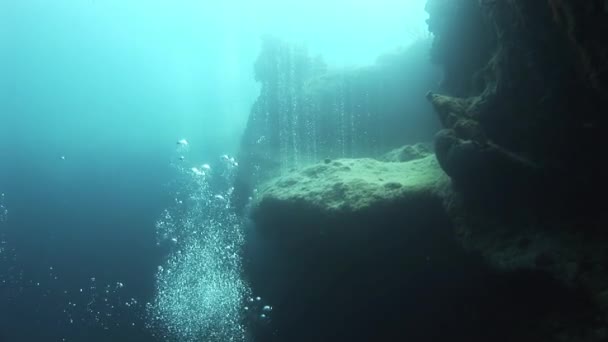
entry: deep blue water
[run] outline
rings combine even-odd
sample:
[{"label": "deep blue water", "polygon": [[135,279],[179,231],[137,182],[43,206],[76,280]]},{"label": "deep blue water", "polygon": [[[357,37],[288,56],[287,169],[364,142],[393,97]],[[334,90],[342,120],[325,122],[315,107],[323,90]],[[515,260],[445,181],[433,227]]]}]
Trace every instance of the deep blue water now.
[{"label": "deep blue water", "polygon": [[[224,310],[231,310],[224,301],[236,298],[234,294],[206,296],[205,266],[220,257],[205,252],[204,241],[189,240],[184,236],[207,228],[206,236],[211,236],[221,228],[210,221],[228,224],[234,217],[222,202],[209,200],[229,189],[230,183],[225,173],[233,167],[218,157],[219,147],[181,149],[174,140],[159,148],[134,152],[129,147],[91,154],[89,150],[66,145],[66,154],[36,152],[40,158],[33,158],[13,143],[2,157],[10,162],[3,165],[0,175],[3,196],[0,204],[9,212],[0,225],[0,341],[157,341],[179,340],[184,331],[196,327],[196,322],[179,322],[181,310],[188,315],[198,314],[206,317],[209,306]],[[190,169],[196,165],[203,170],[200,160],[207,161],[213,165],[214,178],[201,178]],[[161,230],[157,226],[167,211],[177,219],[168,230]],[[159,281],[161,267],[175,272],[176,278],[168,275],[164,278],[176,285],[164,286]],[[234,271],[224,268],[209,270],[215,276],[234,276]],[[184,283],[183,279],[200,279],[202,283],[198,285]],[[183,290],[193,293],[185,298],[178,295]],[[171,324],[184,324],[180,328],[171,330]],[[189,265],[185,272],[179,270],[182,264]],[[179,243],[172,242],[176,236],[180,239]],[[165,302],[155,305],[163,297]],[[195,241],[199,247],[190,247]]]},{"label": "deep blue water", "polygon": [[[2,227],[8,248],[14,249],[15,259],[3,260],[3,270],[10,266],[8,282],[2,285],[0,330],[6,341],[60,340],[64,337],[70,340],[82,340],[76,337],[85,332],[91,341],[103,341],[112,336],[120,340],[150,341],[149,332],[143,330],[142,310],[124,310],[124,317],[110,319],[110,331],[96,326],[89,312],[81,310],[104,286],[122,283],[125,287],[101,296],[115,302],[136,298],[141,303],[152,299],[154,288],[154,274],[163,257],[163,251],[156,246],[154,223],[162,209],[167,205],[167,184],[171,175],[167,160],[163,157],[122,155],[114,153],[112,157],[102,158],[98,155],[80,159],[76,156],[62,160],[57,157],[44,160],[27,160],[27,156],[15,155],[18,159],[6,164],[0,177],[9,217]],[[69,324],[69,317],[64,310],[68,310],[70,301],[76,303],[78,309],[73,309],[75,324]],[[97,290],[90,290],[93,283]],[[138,327],[130,326],[134,322]]]},{"label": "deep blue water", "polygon": [[[286,39],[308,44],[313,54],[323,54],[334,66],[371,64],[379,54],[416,40],[416,33],[425,27],[424,1],[409,2],[347,1],[292,3],[277,0],[208,2],[191,0],[180,2],[129,0],[80,1],[0,0],[0,195],[0,303],[0,342],[77,341],[168,341],[167,331],[182,335],[199,328],[195,319],[235,316],[235,303],[249,291],[245,285],[223,288],[218,296],[207,296],[207,277],[181,270],[180,265],[193,265],[194,271],[201,271],[220,256],[206,251],[207,241],[194,239],[172,243],[171,233],[159,244],[157,225],[166,212],[175,214],[178,234],[195,232],[198,226],[208,227],[207,235],[220,239],[239,237],[241,227],[225,209],[220,199],[227,195],[225,178],[214,187],[210,179],[202,179],[189,168],[215,162],[222,154],[236,155],[249,112],[260,90],[252,72],[263,34],[277,34]],[[232,285],[239,263],[213,268],[214,276],[228,277]],[[234,236],[213,235],[224,225],[236,226]],[[190,151],[176,151],[176,140],[188,138]],[[187,297],[180,297],[180,287],[198,289]],[[217,326],[198,324],[209,331],[221,331]],[[219,334],[239,334],[240,331],[223,331]],[[349,16],[336,15],[348,10]],[[360,25],[373,19],[375,24]]]}]

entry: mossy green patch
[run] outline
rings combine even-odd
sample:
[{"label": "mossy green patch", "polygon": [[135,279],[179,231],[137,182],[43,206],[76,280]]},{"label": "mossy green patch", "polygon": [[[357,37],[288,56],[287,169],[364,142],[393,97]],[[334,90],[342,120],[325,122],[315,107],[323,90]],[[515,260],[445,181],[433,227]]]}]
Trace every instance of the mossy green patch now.
[{"label": "mossy green patch", "polygon": [[288,174],[271,181],[262,187],[254,205],[254,210],[266,201],[279,202],[298,202],[322,212],[351,212],[363,210],[376,204],[394,202],[419,195],[432,193],[440,183],[446,182],[447,178],[436,162],[434,155],[429,155],[422,158],[400,163],[390,162],[384,162],[372,159],[340,159],[321,164],[316,164]]}]

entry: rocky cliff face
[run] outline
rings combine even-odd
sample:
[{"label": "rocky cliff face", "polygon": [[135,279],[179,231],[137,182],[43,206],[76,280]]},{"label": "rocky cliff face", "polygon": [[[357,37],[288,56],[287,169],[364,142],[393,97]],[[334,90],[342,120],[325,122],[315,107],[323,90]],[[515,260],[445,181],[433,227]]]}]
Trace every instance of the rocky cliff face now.
[{"label": "rocky cliff face", "polygon": [[439,79],[439,70],[429,62],[429,40],[421,41],[406,49],[381,56],[373,66],[345,68],[331,68],[324,63],[321,57],[312,57],[304,47],[290,44],[272,37],[266,37],[262,42],[262,50],[255,66],[256,78],[261,85],[260,96],[253,106],[243,139],[239,157],[240,167],[235,194],[237,204],[245,202],[255,184],[289,170],[328,158],[353,157],[374,157],[388,150],[410,143],[422,141],[430,142],[434,133],[438,128],[438,122],[432,115],[433,108],[422,98],[427,89],[435,89]]},{"label": "rocky cliff face", "polygon": [[603,164],[608,55],[607,41],[608,1],[545,0],[428,0],[429,28],[435,37],[431,50],[431,59],[445,70],[440,90],[426,93],[442,126],[434,140],[435,155],[429,155],[421,146],[398,149],[378,159],[335,159],[288,172],[266,184],[258,193],[252,211],[256,229],[256,243],[250,245],[250,266],[253,287],[276,303],[278,332],[267,339],[278,341],[366,341],[395,339],[418,341],[607,341],[608,333],[608,239]]},{"label": "rocky cliff face", "polygon": [[461,0],[457,1],[428,0],[429,28],[436,36],[432,51],[433,60],[444,67],[443,94],[429,92],[426,97],[434,106],[444,128],[435,137],[435,150],[440,166],[452,178],[454,191],[445,204],[464,247],[481,253],[495,269],[507,272],[524,269],[539,274],[548,274],[590,299],[597,313],[580,322],[579,333],[566,333],[570,326],[565,322],[562,331],[547,335],[546,339],[596,341],[605,340],[608,321],[608,255],[604,252],[608,239],[606,231],[606,203],[597,199],[604,196],[606,189],[603,172],[604,138],[608,59],[608,37],[598,32],[608,32],[608,1],[546,1],[502,0],[490,1]]},{"label": "rocky cliff face", "polygon": [[[254,291],[274,304],[273,334],[259,335],[263,341],[380,341],[388,340],[437,341],[573,341],[582,337],[589,341],[603,338],[597,307],[580,288],[575,276],[579,270],[578,258],[584,248],[589,254],[601,252],[600,243],[590,243],[571,233],[546,234],[533,227],[515,227],[511,222],[496,220],[496,216],[472,214],[452,190],[449,179],[439,166],[434,155],[425,153],[382,161],[367,159],[339,159],[309,166],[275,179],[262,187],[253,206],[252,217],[256,225],[256,239],[249,239],[247,267]],[[395,151],[386,156],[404,155]]]},{"label": "rocky cliff face", "polygon": [[[462,0],[456,1],[428,0],[429,28],[435,36],[432,52],[433,60],[444,67],[443,97],[429,92],[428,99],[434,104],[444,126],[436,140],[438,158],[444,169],[458,183],[465,183],[470,190],[476,182],[483,187],[489,184],[505,184],[499,191],[508,190],[514,186],[539,186],[535,190],[546,192],[557,187],[563,190],[562,196],[572,200],[570,206],[575,206],[579,198],[587,198],[596,192],[603,176],[600,156],[604,149],[602,136],[606,121],[605,111],[608,64],[607,36],[598,33],[606,31],[608,15],[604,1],[544,1],[504,0],[490,1]],[[508,168],[516,169],[515,173],[502,171]],[[479,183],[480,174],[487,184]]]}]

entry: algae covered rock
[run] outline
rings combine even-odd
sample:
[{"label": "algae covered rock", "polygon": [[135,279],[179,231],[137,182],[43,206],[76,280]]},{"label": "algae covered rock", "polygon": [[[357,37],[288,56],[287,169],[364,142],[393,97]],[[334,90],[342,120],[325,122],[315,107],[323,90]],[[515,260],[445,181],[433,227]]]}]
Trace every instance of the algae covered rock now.
[{"label": "algae covered rock", "polygon": [[238,157],[239,165],[232,203],[240,210],[244,208],[255,187],[292,168],[299,168],[323,158],[348,158],[378,157],[381,153],[401,145],[431,140],[439,124],[432,114],[433,110],[422,95],[429,89],[435,89],[437,81],[440,77],[439,70],[428,61],[429,40],[422,40],[408,47],[379,58],[376,63],[366,66],[342,68],[325,64],[320,56],[312,56],[304,46],[265,36],[255,68],[256,78],[261,87],[259,96],[253,105],[242,140]]},{"label": "algae covered rock", "polygon": [[370,212],[388,206],[398,204],[407,206],[408,201],[422,202],[434,199],[439,201],[436,191],[443,184],[447,183],[447,178],[437,163],[433,154],[425,157],[401,163],[389,163],[366,158],[358,159],[339,159],[310,166],[278,178],[266,184],[260,192],[253,209],[253,217],[264,226],[263,221],[276,219],[276,212],[287,213],[295,217],[312,210],[318,216],[334,217],[356,213]]},{"label": "algae covered rock", "polygon": [[[451,182],[432,154],[405,162],[384,162],[372,159],[345,159],[329,160],[288,173],[269,182],[259,190],[251,211],[253,222],[246,250],[246,271],[254,292],[272,304],[278,314],[272,317],[272,333],[255,335],[265,341],[378,341],[391,340],[440,341],[450,339],[472,341],[539,341],[553,333],[550,323],[586,319],[590,310],[563,283],[550,276],[553,267],[550,253],[552,240],[511,231],[499,236],[491,218],[479,216],[474,224],[450,186]],[[564,269],[572,280],[580,273],[575,264],[569,262]],[[370,315],[383,318],[370,320]]]},{"label": "algae covered rock", "polygon": [[427,144],[419,143],[412,145],[406,145],[402,147],[392,150],[378,158],[380,161],[391,162],[405,162],[416,159],[424,158],[433,153],[432,151],[432,147]]},{"label": "algae covered rock", "polygon": [[[371,341],[414,334],[413,330],[404,331],[399,323],[403,319],[405,302],[421,295],[430,295],[427,290],[454,285],[427,278],[433,276],[424,270],[430,267],[448,272],[466,273],[467,261],[453,267],[452,262],[467,258],[452,236],[438,191],[448,180],[436,162],[434,154],[423,158],[401,163],[379,161],[372,159],[344,159],[330,160],[291,172],[268,183],[260,189],[252,207],[252,218],[255,225],[249,238],[247,270],[254,292],[267,299],[281,314],[273,317],[273,325],[278,331],[278,337],[263,336],[267,341]],[[428,318],[442,310],[441,295],[429,303]],[[387,319],[368,321],[369,308]],[[419,291],[404,291],[409,286],[424,289]]]}]

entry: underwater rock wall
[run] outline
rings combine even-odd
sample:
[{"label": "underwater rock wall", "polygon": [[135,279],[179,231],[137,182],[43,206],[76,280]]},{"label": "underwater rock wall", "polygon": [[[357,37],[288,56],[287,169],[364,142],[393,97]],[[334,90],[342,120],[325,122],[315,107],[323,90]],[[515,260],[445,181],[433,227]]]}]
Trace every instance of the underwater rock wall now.
[{"label": "underwater rock wall", "polygon": [[[267,332],[260,328],[252,333],[262,341],[485,341],[571,341],[558,338],[574,335],[594,319],[594,309],[585,296],[559,279],[526,264],[554,260],[549,239],[539,234],[520,235],[512,232],[510,236],[484,220],[485,235],[476,232],[470,240],[457,219],[464,220],[448,178],[442,171],[433,155],[421,153],[402,160],[382,161],[371,159],[340,159],[308,166],[274,179],[261,188],[252,206],[252,218],[256,225],[248,238],[246,270],[254,292],[259,293],[273,305],[273,317]],[[525,237],[532,248],[526,248],[518,237]],[[537,257],[536,251],[544,251],[544,257]],[[571,245],[580,245],[580,240],[572,240]],[[400,151],[418,149],[410,146]]]},{"label": "underwater rock wall", "polygon": [[[480,189],[492,183],[497,191],[507,191],[515,187],[538,186],[536,191],[545,192],[559,188],[569,199],[596,193],[598,181],[602,178],[599,155],[603,151],[601,134],[607,119],[604,115],[607,65],[606,36],[598,33],[607,31],[608,15],[603,1],[493,1],[461,0],[457,1],[429,0],[427,4],[429,30],[435,35],[431,56],[435,62],[443,66],[444,78],[441,90],[446,96],[429,93],[427,97],[436,108],[445,129],[436,138],[440,163],[456,183],[464,183],[463,188],[471,188],[477,183]],[[503,170],[510,167],[518,171],[512,174]],[[496,184],[506,185],[496,189]],[[486,182],[479,182],[480,175]]]},{"label": "underwater rock wall", "polygon": [[605,341],[608,335],[608,255],[604,250],[608,240],[605,201],[599,200],[606,192],[603,167],[605,117],[608,62],[608,36],[599,33],[608,31],[608,3],[604,1],[549,0],[545,1],[510,0],[460,0],[456,1],[428,0],[429,28],[435,35],[432,51],[433,60],[445,68],[441,94],[429,92],[426,97],[434,106],[443,128],[435,137],[435,151],[439,164],[452,180],[454,191],[445,197],[445,208],[465,249],[481,253],[488,264],[497,271],[507,273],[526,271],[536,275],[549,275],[588,300],[591,306],[571,322],[554,323],[556,330],[547,336],[560,341]]},{"label": "underwater rock wall", "polygon": [[373,66],[333,69],[326,65],[320,57],[311,57],[304,46],[292,45],[275,38],[267,37],[262,40],[262,49],[255,66],[256,79],[261,85],[260,95],[252,108],[247,127],[242,140],[239,159],[240,163],[235,192],[235,202],[238,206],[250,196],[253,186],[261,181],[283,173],[288,170],[327,158],[356,157],[374,157],[385,151],[405,144],[432,140],[433,133],[439,128],[437,120],[432,114],[432,108],[423,98],[425,92],[436,87],[440,71],[429,62],[429,41],[420,41],[401,51],[381,56]]},{"label": "underwater rock wall", "polygon": [[[434,137],[435,156],[430,156],[423,145],[408,146],[372,159],[333,159],[350,154],[315,155],[326,162],[293,170],[277,171],[255,197],[252,209],[255,237],[248,240],[248,265],[252,286],[276,306],[275,331],[261,334],[269,341],[365,341],[393,339],[419,341],[459,340],[476,341],[604,341],[608,340],[608,239],[605,201],[599,200],[606,192],[602,165],[605,145],[603,139],[607,60],[605,28],[608,10],[607,1],[428,0],[429,29],[434,35],[430,58],[445,69],[440,91],[425,94],[443,128]],[[331,74],[322,68],[315,80]],[[363,149],[362,157],[377,152]],[[381,145],[377,148],[387,150],[397,147]]]}]

